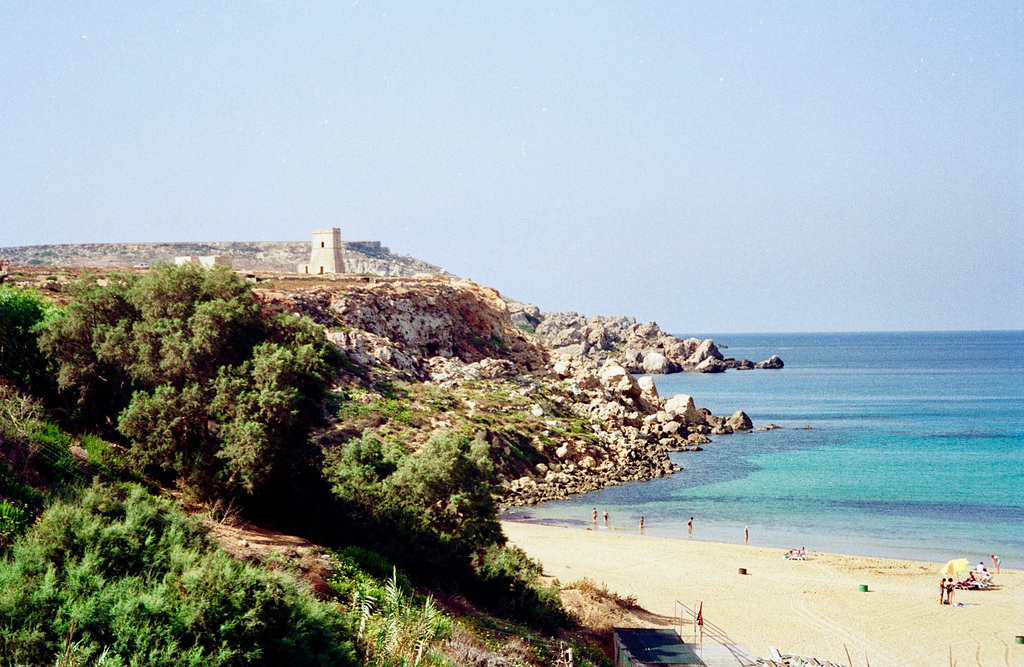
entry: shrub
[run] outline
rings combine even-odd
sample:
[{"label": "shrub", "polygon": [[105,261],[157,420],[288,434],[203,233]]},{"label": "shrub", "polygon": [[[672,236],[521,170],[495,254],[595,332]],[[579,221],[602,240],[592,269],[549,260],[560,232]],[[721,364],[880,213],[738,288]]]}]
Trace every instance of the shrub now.
[{"label": "shrub", "polygon": [[138,468],[168,481],[182,479],[201,497],[252,497],[300,471],[318,467],[317,452],[308,440],[310,428],[323,419],[321,404],[330,372],[331,348],[326,344],[322,328],[305,318],[263,314],[248,285],[222,266],[209,271],[189,266],[159,265],[144,275],[113,273],[104,287],[91,278],[80,281],[71,288],[76,300],[44,328],[40,345],[57,360],[59,388],[76,404],[79,417],[110,437],[130,439],[129,458]]},{"label": "shrub", "polygon": [[526,623],[535,628],[551,632],[572,626],[572,620],[562,606],[557,588],[541,586],[537,580],[541,572],[541,564],[529,558],[520,547],[496,544],[489,547],[484,554],[483,561],[478,568],[478,586],[477,597],[488,611]]},{"label": "shrub", "polygon": [[0,564],[0,653],[16,664],[50,664],[72,644],[79,664],[89,664],[103,655],[105,665],[275,665],[279,664],[350,665],[357,664],[340,615],[330,605],[316,601],[301,592],[295,581],[283,573],[266,571],[237,562],[207,542],[197,525],[165,502],[149,496],[138,487],[123,491],[96,485],[83,493],[77,503],[59,503],[47,510],[33,528],[15,541],[9,555]]},{"label": "shrub", "polygon": [[352,592],[351,624],[356,630],[360,645],[366,655],[365,664],[383,665],[445,665],[440,650],[441,644],[451,636],[451,618],[437,607],[430,595],[420,600],[405,592],[399,582],[397,569],[381,586],[362,586]]},{"label": "shrub", "polygon": [[386,482],[387,489],[394,501],[419,514],[424,525],[442,534],[456,537],[472,548],[483,548],[491,544],[504,541],[497,518],[497,508],[493,496],[494,479],[489,456],[489,445],[484,441],[471,439],[467,434],[449,431],[435,433],[420,451],[405,458]]},{"label": "shrub", "polygon": [[38,327],[56,313],[56,308],[33,291],[0,284],[0,379],[6,379],[22,389],[39,394],[44,391],[48,383],[47,362],[38,345],[37,336]]}]

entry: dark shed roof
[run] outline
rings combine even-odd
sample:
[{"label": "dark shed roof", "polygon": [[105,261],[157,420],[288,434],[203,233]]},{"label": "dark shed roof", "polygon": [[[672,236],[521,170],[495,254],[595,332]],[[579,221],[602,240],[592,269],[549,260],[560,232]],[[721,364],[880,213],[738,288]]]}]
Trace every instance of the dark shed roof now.
[{"label": "dark shed roof", "polygon": [[706,665],[673,629],[641,628],[615,628],[614,631],[621,645],[625,647],[633,657],[647,665],[670,666],[701,666]]}]

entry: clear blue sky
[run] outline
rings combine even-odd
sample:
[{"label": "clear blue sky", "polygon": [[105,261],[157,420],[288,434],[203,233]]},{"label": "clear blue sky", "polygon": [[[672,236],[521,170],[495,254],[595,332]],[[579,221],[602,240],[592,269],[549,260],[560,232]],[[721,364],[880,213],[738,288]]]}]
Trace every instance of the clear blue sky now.
[{"label": "clear blue sky", "polygon": [[1024,2],[557,2],[409,2],[360,0],[339,2],[6,3],[0,27],[0,246],[72,242],[246,240],[307,240],[312,227],[338,226],[347,240],[375,240],[547,309],[632,315],[676,332],[1024,328]]}]

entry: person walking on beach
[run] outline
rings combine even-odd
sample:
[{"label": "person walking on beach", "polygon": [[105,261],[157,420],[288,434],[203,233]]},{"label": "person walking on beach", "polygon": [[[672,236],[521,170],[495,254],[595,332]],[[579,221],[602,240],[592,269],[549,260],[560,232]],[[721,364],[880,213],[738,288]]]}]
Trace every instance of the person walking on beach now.
[{"label": "person walking on beach", "polygon": [[999,557],[994,554],[989,554],[992,561],[994,569],[995,569],[997,574],[1000,572],[1000,565],[1001,561]]},{"label": "person walking on beach", "polygon": [[749,544],[749,525],[746,525],[744,529],[744,534],[745,544]]}]

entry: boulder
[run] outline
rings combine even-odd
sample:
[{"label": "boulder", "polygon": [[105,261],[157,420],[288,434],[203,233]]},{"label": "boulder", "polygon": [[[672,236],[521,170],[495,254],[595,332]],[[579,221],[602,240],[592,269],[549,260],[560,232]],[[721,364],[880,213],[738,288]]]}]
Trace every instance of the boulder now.
[{"label": "boulder", "polygon": [[759,362],[754,365],[756,369],[780,369],[784,367],[784,362],[776,355],[772,355],[769,359]]},{"label": "boulder", "polygon": [[570,361],[562,359],[556,362],[553,366],[553,371],[556,376],[561,379],[566,379],[572,375]]},{"label": "boulder", "polygon": [[644,396],[649,400],[655,401],[660,397],[654,381],[652,377],[646,376],[638,379],[638,383]]},{"label": "boulder", "polygon": [[637,367],[641,367],[643,362],[644,355],[640,350],[629,348],[624,350],[621,356],[622,364]]},{"label": "boulder", "polygon": [[591,348],[602,351],[611,349],[612,345],[608,331],[604,326],[588,326],[585,331],[586,341],[590,344]]},{"label": "boulder", "polygon": [[688,423],[701,424],[706,423],[706,418],[704,414],[696,408],[691,396],[683,394],[679,394],[672,397],[667,400],[664,405],[664,411],[669,414],[677,417],[681,417]]},{"label": "boulder", "polygon": [[566,329],[559,332],[551,342],[552,347],[557,348],[583,344],[586,341],[583,335],[578,329]]},{"label": "boulder", "polygon": [[708,373],[718,373],[723,372],[729,367],[722,361],[710,356],[708,356],[693,369],[695,372]]},{"label": "boulder", "polygon": [[679,422],[675,421],[667,422],[662,429],[662,433],[670,436],[678,434],[682,426]]},{"label": "boulder", "polygon": [[630,334],[637,337],[650,341],[652,341],[665,335],[660,328],[654,321],[645,323],[632,325]]},{"label": "boulder", "polygon": [[669,362],[665,355],[658,352],[649,352],[644,356],[642,366],[644,373],[651,374],[664,374],[669,372]]},{"label": "boulder", "polygon": [[737,411],[726,420],[725,424],[731,428],[732,432],[748,431],[753,428],[752,420],[742,411]]},{"label": "boulder", "polygon": [[700,342],[696,349],[684,362],[688,364],[699,365],[707,359],[712,358],[716,360],[722,360],[723,356],[715,345],[712,339],[706,339]]},{"label": "boulder", "polygon": [[694,432],[689,434],[686,439],[687,445],[695,445],[708,444],[712,442],[707,436],[698,432]]},{"label": "boulder", "polygon": [[608,389],[619,392],[624,396],[631,398],[635,400],[642,398],[642,390],[634,377],[620,364],[613,360],[609,360],[603,365],[598,374],[602,382]]}]

